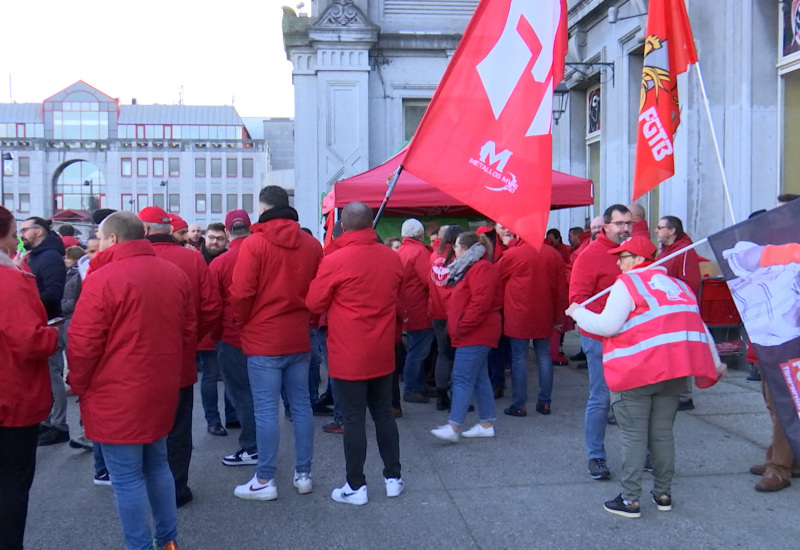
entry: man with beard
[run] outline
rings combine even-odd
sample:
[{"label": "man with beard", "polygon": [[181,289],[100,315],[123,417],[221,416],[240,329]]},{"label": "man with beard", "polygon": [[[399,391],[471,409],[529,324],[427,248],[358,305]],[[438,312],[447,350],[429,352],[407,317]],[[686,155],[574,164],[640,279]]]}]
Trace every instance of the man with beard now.
[{"label": "man with beard", "polygon": [[203,239],[202,230],[200,226],[196,224],[192,224],[187,226],[187,230],[183,243],[192,247],[199,250],[203,245]]},{"label": "man with beard", "polygon": [[227,251],[228,241],[224,223],[215,222],[208,225],[204,238],[204,245],[202,248],[202,254],[208,265],[212,260]]},{"label": "man with beard", "polygon": [[[569,302],[580,304],[613,284],[621,272],[615,256],[608,254],[608,250],[618,247],[621,243],[630,237],[634,224],[631,213],[625,205],[615,204],[606,209],[603,216],[604,221],[603,232],[585,248],[575,261],[570,278],[569,293]],[[585,415],[585,439],[587,451],[589,473],[594,480],[610,479],[610,473],[606,465],[606,457],[604,441],[610,402],[609,390],[604,377],[602,357],[602,342],[581,329],[581,345],[587,359],[589,378],[589,393]],[[597,313],[604,311],[607,295],[594,301],[586,306],[590,311]]]}]

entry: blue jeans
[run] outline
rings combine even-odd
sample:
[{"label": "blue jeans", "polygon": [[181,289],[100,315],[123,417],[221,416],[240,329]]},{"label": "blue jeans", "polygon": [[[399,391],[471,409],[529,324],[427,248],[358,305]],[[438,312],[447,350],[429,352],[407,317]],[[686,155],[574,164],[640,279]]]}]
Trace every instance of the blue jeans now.
[{"label": "blue jeans", "polygon": [[296,471],[300,473],[310,473],[313,451],[313,423],[311,406],[308,397],[308,375],[310,354],[306,352],[279,356],[248,356],[248,372],[253,396],[258,454],[257,476],[263,480],[269,480],[274,478],[277,463],[279,444],[279,405],[281,388],[285,389],[291,409],[295,439]]},{"label": "blue jeans", "polygon": [[237,417],[242,427],[239,436],[239,446],[250,454],[257,452],[256,437],[256,427],[254,413],[253,399],[248,372],[247,358],[243,353],[241,349],[222,341],[216,344],[219,364],[226,390],[237,412]]},{"label": "blue jeans", "polygon": [[128,550],[152,550],[153,536],[150,525],[150,509],[155,527],[155,537],[158,548],[177,538],[177,512],[174,481],[167,460],[166,436],[152,443],[124,445],[100,443],[113,487],[118,514],[122,525],[124,541]]},{"label": "blue jeans", "polygon": [[509,338],[504,335],[500,339],[496,348],[492,348],[489,354],[488,361],[488,371],[491,384],[493,388],[506,388],[505,375],[505,367],[511,364],[511,354]]},{"label": "blue jeans", "polygon": [[[524,408],[527,402],[527,362],[529,351],[529,339],[509,338],[511,353],[512,389],[512,406]],[[550,404],[553,381],[553,365],[549,350],[550,343],[549,338],[532,339],[536,358],[539,383],[538,403]]]},{"label": "blue jeans", "polygon": [[319,386],[321,381],[320,374],[320,369],[322,361],[322,346],[321,341],[324,337],[317,328],[310,327],[310,340],[311,344],[308,385],[311,405],[315,405],[319,400]]},{"label": "blue jeans", "polygon": [[[220,368],[217,355],[217,351],[197,351],[196,361],[201,372],[201,382],[200,387],[201,399],[206,421],[208,425],[220,424],[221,420],[218,407],[218,383],[220,376]],[[225,412],[226,422],[237,421],[237,414],[226,393],[225,398]]]},{"label": "blue jeans", "polygon": [[489,380],[487,362],[489,352],[491,348],[487,346],[477,345],[456,348],[452,377],[452,386],[451,409],[448,422],[453,425],[461,426],[464,422],[473,393],[476,399],[479,418],[479,422],[492,422],[496,420],[495,403],[491,384]]},{"label": "blue jeans", "polygon": [[602,358],[602,342],[580,334],[582,348],[587,358],[589,381],[589,394],[585,414],[585,440],[588,459],[606,459],[604,444],[610,401],[610,393],[604,377]]},{"label": "blue jeans", "polygon": [[95,443],[93,446],[94,470],[96,475],[102,473],[103,471],[107,471],[107,469],[103,455],[102,448],[100,444]]},{"label": "blue jeans", "polygon": [[412,331],[407,331],[407,345],[408,347],[403,376],[404,382],[404,394],[422,389],[426,384],[422,368],[422,364],[430,352],[434,337],[434,330],[432,328],[420,330]]}]

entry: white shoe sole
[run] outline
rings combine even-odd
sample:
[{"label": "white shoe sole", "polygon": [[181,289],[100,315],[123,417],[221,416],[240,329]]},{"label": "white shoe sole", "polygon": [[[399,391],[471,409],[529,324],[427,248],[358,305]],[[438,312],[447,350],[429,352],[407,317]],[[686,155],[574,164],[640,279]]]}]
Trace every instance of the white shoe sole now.
[{"label": "white shoe sole", "polygon": [[368,498],[365,498],[363,501],[359,500],[358,501],[351,499],[344,498],[340,496],[340,489],[337,489],[332,492],[331,496],[333,500],[337,502],[360,506],[368,504]]},{"label": "white shoe sole", "polygon": [[297,490],[299,495],[300,494],[308,494],[312,492],[313,490],[313,486],[310,482],[306,485],[305,485],[295,482],[296,483],[292,483]]},{"label": "white shoe sole", "polygon": [[449,432],[441,428],[437,428],[430,431],[436,437],[443,440],[453,443],[458,443],[460,435],[454,431],[450,430]]},{"label": "white shoe sole", "polygon": [[278,494],[258,493],[240,493],[234,492],[234,496],[241,499],[246,500],[257,500],[268,501],[275,500],[278,498]]},{"label": "white shoe sole", "polygon": [[258,463],[257,460],[252,462],[247,461],[233,462],[226,462],[224,458],[222,461],[223,465],[231,467],[244,466],[257,466]]},{"label": "white shoe sole", "polygon": [[460,435],[465,438],[491,438],[495,437],[495,432],[493,428],[492,429],[477,431],[473,431],[473,429],[467,430]]}]

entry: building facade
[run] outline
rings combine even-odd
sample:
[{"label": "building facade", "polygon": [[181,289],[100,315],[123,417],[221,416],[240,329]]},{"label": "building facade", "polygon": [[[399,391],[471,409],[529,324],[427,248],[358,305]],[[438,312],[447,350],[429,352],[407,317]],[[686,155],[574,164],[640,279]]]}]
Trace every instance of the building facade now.
[{"label": "building facade", "polygon": [[254,215],[257,211],[257,198],[268,166],[264,139],[252,139],[243,121],[232,106],[140,105],[125,105],[80,80],[39,104],[0,104],[0,151],[3,157],[2,203],[19,218],[33,216],[85,219],[96,208],[109,208],[135,212],[149,205],[158,205],[200,226],[223,219],[228,210],[242,208]]}]

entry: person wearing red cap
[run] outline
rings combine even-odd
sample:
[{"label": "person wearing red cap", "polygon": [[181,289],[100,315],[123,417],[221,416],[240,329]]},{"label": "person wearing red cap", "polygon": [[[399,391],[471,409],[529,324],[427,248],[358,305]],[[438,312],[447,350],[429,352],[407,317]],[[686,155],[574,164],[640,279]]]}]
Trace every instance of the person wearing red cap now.
[{"label": "person wearing red cap", "polygon": [[187,222],[178,215],[173,213],[166,213],[170,220],[170,225],[172,229],[172,236],[181,244],[187,244],[188,225]]},{"label": "person wearing red cap", "polygon": [[603,338],[603,366],[613,409],[623,439],[622,493],[615,499],[604,503],[606,511],[626,517],[641,517],[639,499],[641,495],[642,473],[649,448],[654,480],[653,500],[660,511],[672,510],[671,487],[675,461],[673,426],[681,392],[685,389],[688,376],[695,376],[698,387],[709,388],[725,373],[725,366],[720,362],[712,336],[700,317],[697,298],[684,282],[668,276],[664,267],[649,267],[657,250],[647,236],[635,235],[606,252],[615,258],[622,273],[613,285],[602,313],[596,313],[574,302],[566,311],[583,330]]},{"label": "person wearing red cap", "polygon": [[[152,245],[156,255],[181,268],[188,278],[190,285],[190,292],[196,312],[196,327],[186,327],[196,332],[197,343],[219,325],[221,314],[221,304],[218,291],[212,280],[207,266],[201,255],[182,247],[172,236],[171,218],[161,207],[150,206],[140,210],[139,219],[144,222],[147,232],[147,239]],[[180,507],[192,500],[193,496],[188,486],[188,473],[192,450],[192,433],[193,385],[197,380],[196,358],[197,346],[185,352],[180,389],[180,396],[174,425],[167,440],[170,467],[175,478],[177,503]]]}]

